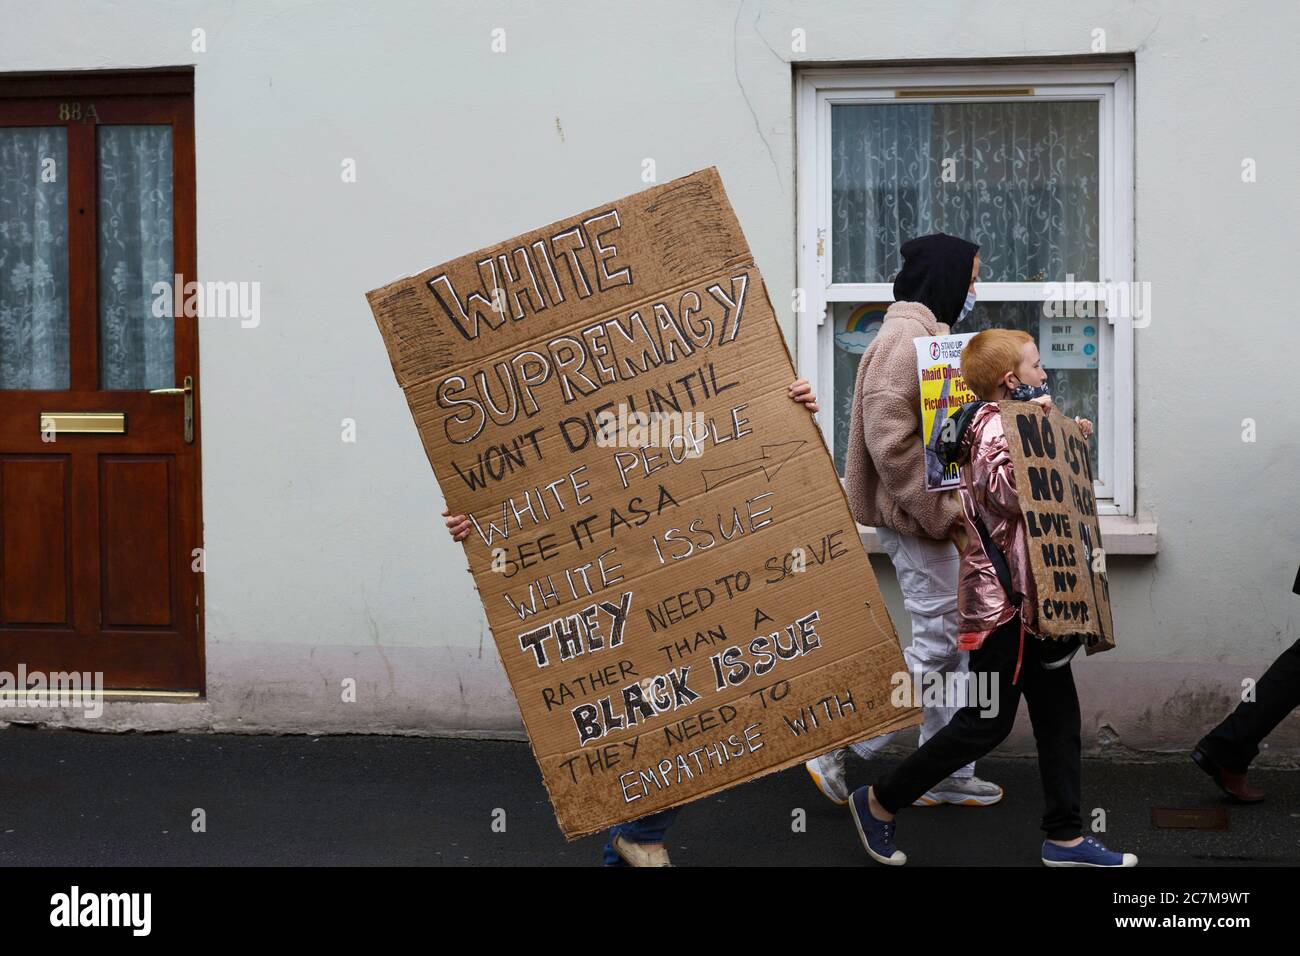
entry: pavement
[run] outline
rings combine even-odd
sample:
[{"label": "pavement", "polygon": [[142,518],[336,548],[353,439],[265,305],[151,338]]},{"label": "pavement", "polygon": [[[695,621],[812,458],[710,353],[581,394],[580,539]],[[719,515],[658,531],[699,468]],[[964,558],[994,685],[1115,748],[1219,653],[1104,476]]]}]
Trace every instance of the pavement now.
[{"label": "pavement", "polygon": [[[0,731],[0,866],[201,866],[446,865],[450,866],[593,865],[598,861],[603,835],[566,842],[554,820],[532,752],[524,742],[364,735],[312,736],[90,732],[11,725]],[[1084,762],[1084,822],[1105,818],[1099,838],[1113,849],[1136,852],[1143,866],[1300,865],[1300,771],[1252,770],[1251,780],[1270,794],[1260,806],[1229,806],[1227,831],[1159,829],[1152,825],[1152,807],[1203,808],[1224,805],[1211,781],[1186,758],[1152,763]],[[688,866],[873,866],[857,841],[848,812],[823,798],[800,766],[688,805],[668,835],[673,863]],[[1035,760],[993,756],[978,763],[978,774],[1005,787],[1004,802],[992,808],[910,808],[899,816],[897,844],[909,854],[909,866],[1039,866],[1041,797]],[[866,784],[895,760],[869,764],[849,756],[849,784]]]}]

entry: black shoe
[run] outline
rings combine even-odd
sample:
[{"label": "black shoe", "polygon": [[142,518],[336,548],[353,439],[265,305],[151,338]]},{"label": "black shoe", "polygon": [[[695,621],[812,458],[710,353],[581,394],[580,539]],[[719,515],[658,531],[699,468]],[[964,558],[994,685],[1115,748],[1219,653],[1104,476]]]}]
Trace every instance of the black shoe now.
[{"label": "black shoe", "polygon": [[1247,804],[1262,802],[1265,798],[1265,793],[1250,785],[1247,781],[1245,773],[1232,772],[1223,767],[1198,745],[1192,752],[1192,759],[1203,771],[1213,779],[1225,795],[1234,801]]},{"label": "black shoe", "polygon": [[1064,666],[1070,662],[1082,646],[1080,639],[1076,635],[1057,640],[1048,638],[1042,640],[1039,653],[1040,663],[1044,669],[1053,670]]}]

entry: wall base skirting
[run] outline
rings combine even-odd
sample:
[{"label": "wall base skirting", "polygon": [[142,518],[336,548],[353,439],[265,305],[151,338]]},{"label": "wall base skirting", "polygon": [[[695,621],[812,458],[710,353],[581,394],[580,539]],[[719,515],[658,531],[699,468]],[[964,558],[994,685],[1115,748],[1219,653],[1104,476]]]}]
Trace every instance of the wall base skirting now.
[{"label": "wall base skirting", "polygon": [[[291,645],[226,642],[209,647],[209,693],[206,699],[187,702],[105,699],[101,716],[91,718],[74,708],[0,708],[0,724],[16,723],[106,732],[151,731],[313,734],[384,734],[525,740],[518,710],[492,645],[486,642],[483,653],[459,648]],[[1193,664],[1107,660],[1119,651],[1094,659],[1076,659],[1073,668],[1082,706],[1084,754],[1112,759],[1144,761],[1179,758],[1236,705],[1242,677],[1261,674],[1267,664]],[[1300,714],[1287,717],[1261,748],[1260,765],[1300,766]],[[1035,754],[1032,732],[1023,702],[1014,730],[998,751],[999,755]],[[344,702],[343,681],[355,681],[356,702]],[[904,754],[914,746],[909,730],[894,750]]]}]

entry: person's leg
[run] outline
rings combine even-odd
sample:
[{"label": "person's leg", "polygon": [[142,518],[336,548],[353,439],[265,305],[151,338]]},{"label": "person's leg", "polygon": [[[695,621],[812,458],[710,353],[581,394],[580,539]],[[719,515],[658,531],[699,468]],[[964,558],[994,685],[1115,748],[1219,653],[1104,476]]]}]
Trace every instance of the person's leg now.
[{"label": "person's leg", "polygon": [[903,865],[907,858],[894,844],[895,814],[952,774],[954,770],[986,754],[1006,737],[1014,722],[1021,690],[1010,683],[1019,650],[1019,622],[1015,619],[987,636],[980,648],[970,654],[971,673],[987,687],[994,686],[998,689],[997,706],[982,711],[978,699],[959,710],[949,723],[911,755],[891,773],[878,780],[874,787],[859,787],[849,798],[851,816],[866,851],[877,862],[890,865]]},{"label": "person's leg", "polygon": [[1021,672],[1023,691],[1034,733],[1045,803],[1042,828],[1049,840],[1072,841],[1082,835],[1081,800],[1081,718],[1077,693],[1070,664],[1051,670],[1044,669],[1039,662],[1040,639],[1026,635],[1025,657]]},{"label": "person's leg", "polygon": [[681,807],[672,807],[637,820],[627,825],[623,835],[632,842],[645,843],[663,843],[668,829],[680,813]]},{"label": "person's leg", "polygon": [[607,843],[603,850],[602,859],[603,865],[610,866],[627,865],[612,846],[616,837],[621,836],[624,840],[635,843],[652,844],[663,843],[666,832],[680,812],[680,807],[673,807],[649,815],[627,823],[616,825],[610,829]]},{"label": "person's leg", "polygon": [[[911,624],[912,642],[902,651],[911,674],[965,669],[968,655],[956,650],[956,594],[958,557],[954,546],[946,542],[932,542],[880,527],[875,530],[878,538],[894,566]],[[924,708],[920,740],[922,744],[947,723],[959,707],[930,706]],[[820,776],[831,776],[837,790],[842,789],[843,761],[829,753],[806,763],[815,780]],[[849,748],[859,759],[870,760],[894,739],[900,731],[850,743]],[[956,775],[970,777],[974,772],[974,764],[959,769]]]},{"label": "person's leg", "polygon": [[[959,557],[953,544],[899,533],[887,528],[877,528],[877,536],[894,565],[911,623],[912,640],[902,652],[912,675],[967,673],[970,656],[956,648]],[[943,728],[961,708],[960,702],[944,700],[924,707],[919,742],[922,746]],[[952,776],[969,777],[974,775],[974,763],[957,769]],[[877,750],[887,739],[875,745]]]},{"label": "person's leg", "polygon": [[864,760],[870,760],[893,739],[901,731],[894,731],[883,735],[855,742],[849,745],[849,749],[857,756]]},{"label": "person's leg", "polygon": [[620,833],[620,825],[616,825],[609,830],[607,841],[602,850],[602,865],[605,866],[629,866],[618,854],[613,845],[614,840]]},{"label": "person's leg", "polygon": [[1255,701],[1240,703],[1228,717],[1201,739],[1197,746],[1223,768],[1233,773],[1244,774],[1259,751],[1259,745],[1286,716],[1300,704],[1300,639],[1279,655],[1255,685]]},{"label": "person's leg", "polygon": [[1136,854],[1110,850],[1094,836],[1083,836],[1083,824],[1080,810],[1081,770],[1080,716],[1077,693],[1069,663],[1048,671],[1040,665],[1043,640],[1027,635],[1021,681],[1035,736],[1045,803],[1042,827],[1046,835],[1041,851],[1042,862],[1050,867],[1128,868],[1139,864]]},{"label": "person's leg", "polygon": [[1013,726],[1021,689],[1011,681],[1019,651],[1019,624],[1015,618],[988,636],[981,647],[970,654],[971,681],[997,682],[998,706],[992,713],[982,708],[980,701],[973,701],[954,715],[951,721],[890,773],[877,782],[872,789],[875,799],[890,815],[909,805],[929,789],[959,768],[989,752],[1006,738]]}]

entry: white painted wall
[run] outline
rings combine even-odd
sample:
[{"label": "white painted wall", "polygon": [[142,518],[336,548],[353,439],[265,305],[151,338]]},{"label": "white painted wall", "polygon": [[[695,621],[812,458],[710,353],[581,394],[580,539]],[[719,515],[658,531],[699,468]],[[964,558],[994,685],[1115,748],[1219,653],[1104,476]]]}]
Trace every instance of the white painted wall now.
[{"label": "white painted wall", "polygon": [[[788,302],[795,260],[792,28],[807,31],[807,64],[1088,54],[1096,27],[1106,29],[1108,54],[1132,52],[1136,63],[1136,278],[1153,283],[1154,322],[1136,338],[1138,513],[1159,522],[1161,555],[1112,563],[1119,651],[1078,665],[1087,743],[1178,750],[1225,713],[1234,687],[1295,640],[1300,598],[1288,593],[1300,556],[1300,510],[1294,505],[1300,414],[1290,392],[1300,332],[1289,286],[1296,272],[1300,135],[1294,116],[1300,10],[1294,3],[898,0],[828,0],[814,4],[721,0],[427,3],[257,2],[31,4],[2,0],[0,71],[95,69],[195,64],[200,279],[260,281],[263,319],[256,330],[218,319],[201,321],[209,700],[199,705],[112,704],[105,725],[295,730],[517,731],[519,719],[459,548],[448,542],[438,517],[442,501],[362,293],[387,281],[639,188],[642,159],[655,159],[659,181],[717,164],[776,304]],[[875,559],[896,622],[907,628],[888,563]],[[1300,753],[1300,718],[1273,737],[1274,749]],[[340,704],[339,680],[357,677],[361,702]],[[359,182],[345,185],[338,174],[345,156],[358,160]],[[1257,159],[1259,182],[1240,183],[1240,161]],[[1239,440],[1244,417],[1257,420],[1258,443]],[[508,53],[490,52],[492,29],[505,29]],[[357,420],[357,443],[340,441],[342,419]],[[192,29],[207,30],[207,53],[191,51]],[[781,319],[793,344],[793,315]]]}]

